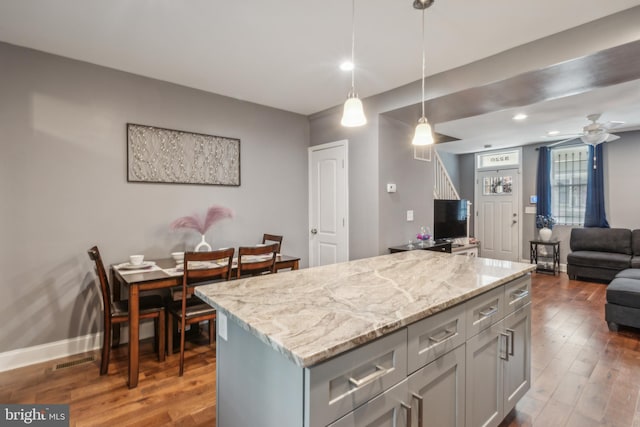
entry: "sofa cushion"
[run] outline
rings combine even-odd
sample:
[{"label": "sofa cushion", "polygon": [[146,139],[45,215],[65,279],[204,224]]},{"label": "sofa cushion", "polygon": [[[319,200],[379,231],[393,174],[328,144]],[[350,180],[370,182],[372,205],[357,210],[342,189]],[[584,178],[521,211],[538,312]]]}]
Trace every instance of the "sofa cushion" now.
[{"label": "sofa cushion", "polygon": [[630,255],[632,254],[631,245],[631,230],[627,229],[613,228],[574,228],[571,230],[570,247],[572,251],[589,251],[617,253]]},{"label": "sofa cushion", "polygon": [[640,229],[638,229],[632,231],[632,247],[633,255],[640,256]]},{"label": "sofa cushion", "polygon": [[631,255],[611,252],[585,251],[576,251],[568,254],[567,257],[567,262],[570,264],[588,267],[592,267],[596,266],[602,268],[621,270],[630,268]]},{"label": "sofa cushion", "polygon": [[615,278],[626,278],[640,280],[640,269],[629,268],[631,269],[626,269],[621,271],[616,274]]},{"label": "sofa cushion", "polygon": [[640,280],[625,278],[616,278],[607,286],[606,297],[608,303],[629,307],[640,308]]}]

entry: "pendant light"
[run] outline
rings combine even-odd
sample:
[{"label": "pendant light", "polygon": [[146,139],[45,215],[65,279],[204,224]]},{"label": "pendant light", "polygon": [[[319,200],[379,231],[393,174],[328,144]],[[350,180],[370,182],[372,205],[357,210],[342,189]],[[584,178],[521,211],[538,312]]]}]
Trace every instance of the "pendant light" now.
[{"label": "pendant light", "polygon": [[425,9],[429,7],[433,2],[433,0],[429,1],[417,0],[413,4],[414,8],[422,10],[422,93],[421,97],[422,111],[422,115],[418,121],[412,143],[414,145],[430,145],[434,143],[432,129],[425,115],[425,62],[425,13]]},{"label": "pendant light", "polygon": [[347,127],[356,127],[364,125],[368,122],[364,114],[362,101],[358,97],[355,91],[354,79],[355,71],[355,62],[354,58],[355,42],[355,0],[352,0],[352,34],[351,57],[351,62],[352,66],[351,73],[351,89],[345,102],[341,125]]}]

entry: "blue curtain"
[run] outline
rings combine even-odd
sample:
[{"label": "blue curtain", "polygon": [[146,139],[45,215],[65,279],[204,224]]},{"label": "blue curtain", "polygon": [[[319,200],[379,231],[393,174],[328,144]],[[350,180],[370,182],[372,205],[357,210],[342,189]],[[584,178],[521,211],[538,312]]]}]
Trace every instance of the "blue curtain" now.
[{"label": "blue curtain", "polygon": [[603,170],[604,169],[603,154],[603,143],[598,145],[589,147],[589,156],[587,170],[588,175],[586,205],[584,227],[593,227],[608,228],[610,227],[606,219]]},{"label": "blue curtain", "polygon": [[536,211],[537,215],[542,215],[546,217],[551,216],[551,154],[549,148],[543,146],[539,148],[539,153],[536,190],[537,194],[537,202]]}]

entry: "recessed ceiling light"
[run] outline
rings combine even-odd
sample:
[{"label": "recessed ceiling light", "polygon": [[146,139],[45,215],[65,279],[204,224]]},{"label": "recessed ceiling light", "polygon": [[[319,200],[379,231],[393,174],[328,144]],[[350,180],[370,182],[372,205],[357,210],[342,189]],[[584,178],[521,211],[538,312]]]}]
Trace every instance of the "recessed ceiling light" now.
[{"label": "recessed ceiling light", "polygon": [[548,136],[552,136],[557,135],[561,132],[557,130],[551,130],[553,131],[548,131],[547,134]]},{"label": "recessed ceiling light", "polygon": [[523,120],[527,118],[528,117],[527,115],[523,113],[520,113],[513,116],[513,120]]},{"label": "recessed ceiling light", "polygon": [[350,71],[354,69],[354,64],[350,61],[344,61],[344,62],[340,64],[340,69],[344,71]]}]

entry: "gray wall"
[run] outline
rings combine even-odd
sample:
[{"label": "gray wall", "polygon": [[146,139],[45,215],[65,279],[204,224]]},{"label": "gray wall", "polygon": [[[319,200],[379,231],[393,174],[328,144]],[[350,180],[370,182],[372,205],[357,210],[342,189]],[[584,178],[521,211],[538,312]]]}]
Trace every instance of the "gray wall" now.
[{"label": "gray wall", "polygon": [[636,229],[640,228],[640,198],[638,194],[637,184],[640,180],[640,131],[635,132],[617,133],[621,139],[604,144],[605,170],[606,211],[608,220],[611,227]]},{"label": "gray wall", "polygon": [[[310,142],[314,145],[348,138],[350,145],[350,181],[349,185],[350,203],[350,260],[386,252],[385,245],[372,230],[381,230],[389,226],[378,217],[384,202],[380,197],[378,167],[389,176],[398,176],[402,174],[401,169],[411,168],[413,158],[407,158],[403,165],[380,155],[385,149],[379,140],[384,127],[389,125],[388,121],[380,120],[380,115],[400,108],[420,103],[420,82],[416,81],[388,92],[366,98],[363,102],[368,124],[362,128],[352,129],[340,127],[341,105],[310,116]],[[602,19],[501,53],[485,59],[426,78],[425,97],[429,100],[462,90],[487,84],[625,43],[637,39],[637,23],[640,18],[640,6]],[[422,183],[415,186],[415,197],[422,197]],[[394,224],[392,228],[403,228],[398,224]],[[408,137],[405,144],[411,144]],[[385,207],[385,215],[390,211]]]},{"label": "gray wall", "polygon": [[[125,260],[129,254],[142,253],[149,258],[168,257],[171,251],[190,249],[199,241],[195,233],[170,231],[168,224],[177,217],[203,211],[214,203],[234,209],[236,217],[215,225],[206,238],[215,247],[257,243],[265,232],[284,235],[283,252],[303,256],[302,264],[307,265],[307,151],[309,139],[309,125],[307,117],[1,43],[0,44],[0,192],[0,256],[2,301],[0,305],[0,352],[79,336],[102,329],[99,296],[86,250],[97,243],[107,264]],[[127,122],[241,138],[241,187],[126,183],[126,126]]]},{"label": "gray wall", "polygon": [[[378,190],[380,219],[379,234],[379,253],[387,252],[388,247],[406,243],[410,240],[415,241],[421,226],[429,226],[433,231],[433,189],[434,183],[433,162],[428,162],[413,160],[414,153],[412,145],[407,143],[413,136],[414,128],[402,122],[380,115],[380,149],[379,183]],[[397,193],[386,193],[386,183],[395,183],[397,187]],[[406,221],[406,210],[414,210],[414,221]]]}]

